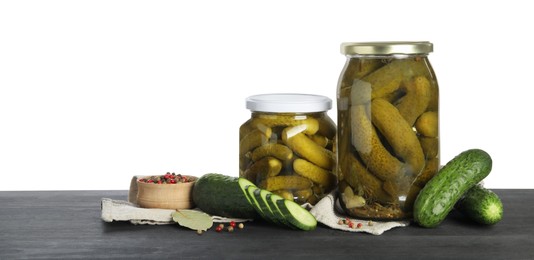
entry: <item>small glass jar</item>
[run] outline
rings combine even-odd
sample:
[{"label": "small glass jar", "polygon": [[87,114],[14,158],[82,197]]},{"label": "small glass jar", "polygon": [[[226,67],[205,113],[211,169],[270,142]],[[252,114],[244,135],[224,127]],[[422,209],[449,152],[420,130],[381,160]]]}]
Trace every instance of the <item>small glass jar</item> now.
[{"label": "small glass jar", "polygon": [[342,53],[348,57],[339,80],[337,92],[338,122],[337,172],[339,181],[340,204],[348,215],[359,218],[382,220],[407,219],[412,217],[413,203],[420,190],[439,169],[439,92],[436,78],[427,56],[434,49],[430,42],[369,42],[367,43],[344,43],[341,47]]},{"label": "small glass jar", "polygon": [[333,171],[335,167],[334,142],[336,131],[335,124],[327,114],[332,104],[331,99],[323,96],[304,94],[266,94],[253,96],[246,98],[246,107],[251,110],[251,118],[240,127],[239,160],[240,177],[244,177],[254,183],[259,187],[301,204],[308,203],[313,205],[336,187],[337,179]]}]

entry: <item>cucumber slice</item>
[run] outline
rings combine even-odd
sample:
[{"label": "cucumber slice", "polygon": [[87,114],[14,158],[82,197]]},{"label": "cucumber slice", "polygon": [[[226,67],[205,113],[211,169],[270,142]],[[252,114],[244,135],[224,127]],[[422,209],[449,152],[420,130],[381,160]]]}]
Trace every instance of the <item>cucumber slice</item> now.
[{"label": "cucumber slice", "polygon": [[258,189],[256,186],[248,186],[246,190],[249,198],[252,202],[253,207],[254,207],[260,216],[265,220],[269,222],[272,222],[272,217],[271,219],[268,215],[267,217],[267,212],[264,212],[264,211],[260,205],[260,204],[254,195],[254,191]]},{"label": "cucumber slice", "polygon": [[312,230],[316,228],[317,222],[313,215],[296,203],[288,200],[286,200],[281,197],[266,190],[257,188],[253,183],[243,178],[239,178],[238,183],[245,196],[248,201],[261,217],[265,220],[272,223],[289,227],[293,229],[308,230]]},{"label": "cucumber slice", "polygon": [[283,200],[284,198],[278,195],[271,193],[270,193],[266,195],[266,200],[268,204],[268,206],[272,209],[275,216],[283,225],[288,227],[292,229],[296,229],[297,228],[287,221],[276,204],[277,199],[278,200]]},{"label": "cucumber slice", "polygon": [[287,200],[283,199],[281,200],[277,200],[276,203],[282,214],[287,221],[297,228],[302,230],[309,231],[313,230],[317,227],[317,222],[314,216],[307,210],[303,208],[298,204],[294,202]]},{"label": "cucumber slice", "polygon": [[243,178],[238,178],[238,182],[239,186],[243,192],[246,198],[251,205],[254,206],[252,201],[249,197],[247,190],[248,187],[251,186],[256,187],[252,182],[247,179]]},{"label": "cucumber slice", "polygon": [[281,223],[278,218],[274,215],[274,213],[268,205],[266,200],[264,198],[266,195],[266,193],[270,193],[269,191],[256,188],[253,192],[255,198],[263,212],[270,222],[277,224],[281,224]]}]

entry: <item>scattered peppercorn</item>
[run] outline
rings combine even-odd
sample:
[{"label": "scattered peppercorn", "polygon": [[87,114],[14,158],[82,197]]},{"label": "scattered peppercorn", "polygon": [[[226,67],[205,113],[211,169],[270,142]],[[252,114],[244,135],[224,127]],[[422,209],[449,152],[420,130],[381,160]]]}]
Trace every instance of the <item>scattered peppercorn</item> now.
[{"label": "scattered peppercorn", "polygon": [[221,232],[222,230],[223,229],[219,226],[217,227],[216,227],[215,231],[217,232]]},{"label": "scattered peppercorn", "polygon": [[244,228],[244,224],[243,223],[239,223],[238,227],[239,229],[243,229]]},{"label": "scattered peppercorn", "polygon": [[232,221],[228,224],[232,227],[235,228],[236,226],[236,222],[234,221]]},{"label": "scattered peppercorn", "polygon": [[203,231],[201,230],[197,230],[197,234],[200,235],[204,234],[203,233]]},{"label": "scattered peppercorn", "polygon": [[234,231],[234,227],[230,226],[227,228],[228,232],[233,232]]},{"label": "scattered peppercorn", "polygon": [[359,228],[363,227],[362,226],[362,223],[358,223],[356,227]]},{"label": "scattered peppercorn", "polygon": [[372,221],[368,221],[368,226],[373,226],[374,224],[374,222]]},{"label": "scattered peppercorn", "polygon": [[221,228],[221,229],[224,228],[224,223],[223,225],[222,223],[217,226]]}]

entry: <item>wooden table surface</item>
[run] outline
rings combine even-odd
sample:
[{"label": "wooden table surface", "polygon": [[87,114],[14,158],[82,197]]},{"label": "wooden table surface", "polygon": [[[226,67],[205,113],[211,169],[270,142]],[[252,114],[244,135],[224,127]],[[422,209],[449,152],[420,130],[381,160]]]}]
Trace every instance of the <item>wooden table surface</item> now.
[{"label": "wooden table surface", "polygon": [[78,258],[97,259],[123,258],[153,259],[276,259],[339,259],[343,258],[368,259],[534,259],[534,190],[508,190],[494,190],[502,199],[504,206],[504,219],[495,226],[482,226],[471,223],[454,211],[437,229],[426,229],[413,225],[388,231],[379,236],[339,231],[320,226],[314,231],[308,232],[288,230],[259,221],[247,223],[244,229],[231,233],[217,233],[211,230],[201,235],[176,225],[153,226],[147,225],[134,225],[127,222],[104,223],[101,219],[101,198],[126,199],[127,191],[0,191],[0,259],[74,259]]}]

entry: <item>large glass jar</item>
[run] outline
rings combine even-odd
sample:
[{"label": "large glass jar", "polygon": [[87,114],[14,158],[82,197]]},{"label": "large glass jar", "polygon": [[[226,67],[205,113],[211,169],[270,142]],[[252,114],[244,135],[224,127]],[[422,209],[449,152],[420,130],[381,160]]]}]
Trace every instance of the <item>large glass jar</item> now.
[{"label": "large glass jar", "polygon": [[265,94],[248,97],[246,101],[246,107],[251,110],[251,118],[240,127],[239,159],[240,176],[248,179],[260,187],[301,204],[308,203],[313,205],[336,187],[337,181],[334,171],[335,167],[335,156],[333,152],[333,143],[336,133],[335,124],[326,113],[331,107],[331,99],[323,96],[304,94]]},{"label": "large glass jar", "polygon": [[337,92],[338,118],[338,140],[337,153],[340,203],[347,214],[354,217],[379,220],[408,219],[412,217],[412,208],[415,199],[420,190],[439,169],[439,125],[438,86],[436,78],[427,56],[434,49],[430,42],[368,42],[366,43],[342,43],[341,50],[348,58],[339,80]]}]

